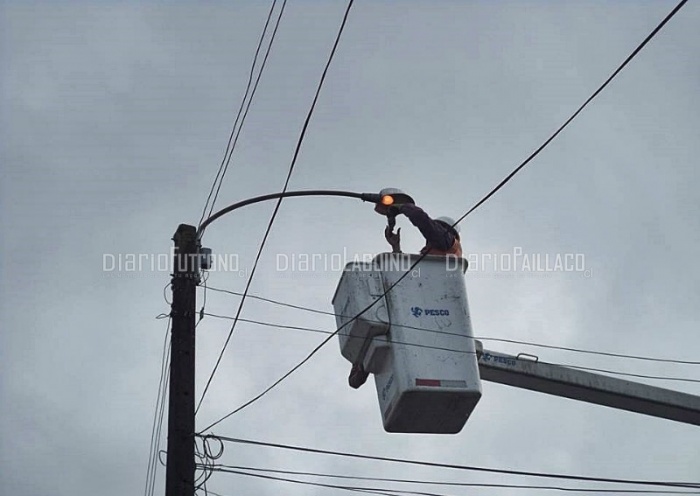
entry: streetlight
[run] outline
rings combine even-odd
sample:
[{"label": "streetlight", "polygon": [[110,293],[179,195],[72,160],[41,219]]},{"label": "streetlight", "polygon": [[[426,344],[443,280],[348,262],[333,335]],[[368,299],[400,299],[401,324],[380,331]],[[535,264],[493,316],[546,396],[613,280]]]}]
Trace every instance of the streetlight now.
[{"label": "streetlight", "polygon": [[404,203],[415,203],[409,195],[397,188],[386,188],[377,193],[359,193],[346,191],[328,190],[287,191],[250,198],[230,205],[210,216],[198,228],[185,224],[180,224],[173,238],[175,247],[172,286],[173,295],[171,307],[172,328],[171,337],[171,369],[169,381],[168,453],[166,468],[166,496],[194,496],[195,464],[194,438],[195,430],[195,401],[194,397],[195,375],[195,336],[196,290],[199,280],[199,272],[211,250],[201,248],[201,239],[206,228],[222,216],[242,207],[269,200],[305,196],[330,196],[354,198],[375,204],[375,212],[385,216],[389,206]]}]

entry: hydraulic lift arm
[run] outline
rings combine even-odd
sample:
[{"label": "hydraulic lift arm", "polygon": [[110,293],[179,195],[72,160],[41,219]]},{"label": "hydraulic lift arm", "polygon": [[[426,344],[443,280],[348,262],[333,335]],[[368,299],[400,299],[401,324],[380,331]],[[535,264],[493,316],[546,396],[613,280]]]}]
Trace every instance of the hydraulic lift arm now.
[{"label": "hydraulic lift arm", "polygon": [[482,349],[482,344],[477,340],[477,351],[480,376],[484,380],[535,391],[676,421],[700,426],[700,397],[684,393],[589,372],[554,364],[540,362],[536,359],[522,358],[529,355],[514,356]]}]

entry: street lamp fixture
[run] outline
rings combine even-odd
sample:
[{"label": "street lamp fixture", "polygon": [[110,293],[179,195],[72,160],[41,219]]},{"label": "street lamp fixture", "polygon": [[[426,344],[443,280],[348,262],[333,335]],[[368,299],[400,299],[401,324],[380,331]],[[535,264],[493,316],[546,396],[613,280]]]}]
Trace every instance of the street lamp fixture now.
[{"label": "street lamp fixture", "polygon": [[396,188],[385,188],[380,191],[379,196],[379,200],[375,202],[375,211],[381,215],[387,215],[389,207],[393,205],[399,205],[407,203],[413,204],[415,203],[412,197],[401,190]]}]

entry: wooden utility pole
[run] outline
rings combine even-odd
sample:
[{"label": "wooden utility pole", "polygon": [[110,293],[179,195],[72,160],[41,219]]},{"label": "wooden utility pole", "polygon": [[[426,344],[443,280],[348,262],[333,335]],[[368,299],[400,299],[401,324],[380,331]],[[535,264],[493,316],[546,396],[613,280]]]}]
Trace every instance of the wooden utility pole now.
[{"label": "wooden utility pole", "polygon": [[171,308],[172,327],[171,336],[171,353],[169,387],[168,434],[166,476],[166,496],[194,496],[195,462],[195,401],[194,397],[195,377],[195,334],[196,292],[198,273],[196,227],[184,224],[180,224],[173,238],[175,247],[172,286],[173,294]]}]

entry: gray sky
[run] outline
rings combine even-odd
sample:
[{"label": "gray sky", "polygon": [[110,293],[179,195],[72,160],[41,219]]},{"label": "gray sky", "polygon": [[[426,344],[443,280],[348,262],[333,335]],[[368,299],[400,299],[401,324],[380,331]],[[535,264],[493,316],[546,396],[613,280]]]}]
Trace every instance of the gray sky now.
[{"label": "gray sky", "polygon": [[[2,261],[0,360],[0,479],[6,495],[142,494],[166,321],[153,318],[169,309],[161,292],[169,279],[167,271],[103,271],[104,256],[168,253],[178,223],[196,224],[224,150],[269,2],[150,3],[0,2],[0,130]],[[501,192],[462,223],[463,244],[468,254],[581,254],[590,273],[470,270],[466,280],[476,335],[657,357],[698,360],[698,245],[700,241],[698,157],[700,5],[691,1],[573,124]],[[617,66],[676,4],[665,1],[615,2],[356,2],[306,136],[290,189],[329,188],[372,192],[389,185],[404,188],[432,215],[460,216],[547,138]],[[700,477],[700,431],[695,427],[485,383],[483,398],[462,433],[454,436],[397,435],[383,432],[373,381],[356,392],[345,385],[349,367],[334,340],[303,368],[259,402],[216,427],[218,434],[337,450],[514,469],[608,477],[698,481]],[[345,9],[344,2],[290,1],[216,206],[281,189],[304,118]],[[386,251],[382,219],[358,201],[315,198],[284,201],[250,290],[255,294],[329,311],[339,271],[279,271],[279,260],[303,254],[369,254]],[[196,422],[202,428],[258,393],[316,347],[322,335],[239,324]],[[228,444],[224,463],[371,475],[505,483],[505,478],[373,464]],[[251,206],[212,225],[204,240],[217,254],[236,254],[243,270],[249,269],[274,204]],[[700,379],[700,368],[589,356],[493,343],[488,347],[509,353],[530,352],[547,361],[653,375]],[[334,492],[215,473],[208,488],[223,494],[330,494]],[[231,324],[207,317],[198,327],[197,388],[199,396]],[[245,318],[334,330],[333,318],[246,301]],[[206,310],[233,316],[239,299],[209,291]],[[214,286],[241,292],[246,278],[232,272],[213,272],[208,282]],[[420,249],[421,235],[401,218],[404,250]],[[700,395],[700,384],[649,380],[651,384]],[[526,491],[483,489],[474,494],[537,494]],[[159,468],[157,494],[162,494],[163,469]],[[430,489],[456,495],[457,489]]]}]

